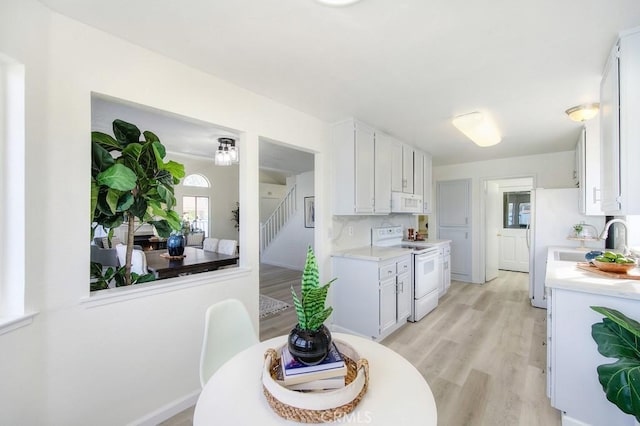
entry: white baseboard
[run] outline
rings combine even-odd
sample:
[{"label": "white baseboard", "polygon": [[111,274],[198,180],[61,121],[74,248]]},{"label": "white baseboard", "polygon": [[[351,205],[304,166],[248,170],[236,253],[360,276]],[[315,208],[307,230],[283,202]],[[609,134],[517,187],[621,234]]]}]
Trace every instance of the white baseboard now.
[{"label": "white baseboard", "polygon": [[128,426],[155,426],[164,421],[192,406],[196,403],[202,389],[199,389],[183,397],[171,402],[148,414],[128,424]]},{"label": "white baseboard", "polygon": [[269,260],[261,259],[261,263],[263,263],[269,265],[281,267],[289,269],[302,271],[304,269],[299,267],[299,265],[292,265],[278,262],[274,262]]}]

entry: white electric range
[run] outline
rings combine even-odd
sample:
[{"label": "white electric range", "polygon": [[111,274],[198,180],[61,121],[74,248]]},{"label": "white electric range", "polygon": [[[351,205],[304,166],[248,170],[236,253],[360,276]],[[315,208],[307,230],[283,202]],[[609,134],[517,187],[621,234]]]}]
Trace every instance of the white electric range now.
[{"label": "white electric range", "polygon": [[412,255],[412,297],[410,321],[414,322],[418,321],[438,306],[438,292],[442,278],[441,271],[440,250],[436,245],[418,241],[403,241],[403,230],[402,226],[372,228],[372,246],[401,248],[410,251]]}]

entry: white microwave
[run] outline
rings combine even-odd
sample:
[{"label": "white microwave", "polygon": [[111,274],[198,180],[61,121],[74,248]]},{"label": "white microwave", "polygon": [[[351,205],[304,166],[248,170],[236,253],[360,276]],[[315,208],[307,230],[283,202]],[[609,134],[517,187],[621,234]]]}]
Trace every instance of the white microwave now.
[{"label": "white microwave", "polygon": [[401,192],[392,192],[391,212],[396,213],[408,213],[419,214],[423,212],[423,203],[421,195],[410,194]]}]

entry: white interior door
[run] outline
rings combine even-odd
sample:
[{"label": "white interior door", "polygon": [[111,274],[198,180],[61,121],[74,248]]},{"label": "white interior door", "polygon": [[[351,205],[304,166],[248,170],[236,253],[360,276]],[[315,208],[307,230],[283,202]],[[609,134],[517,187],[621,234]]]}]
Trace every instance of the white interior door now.
[{"label": "white interior door", "polygon": [[500,233],[499,250],[500,255],[499,262],[499,269],[521,272],[529,272],[529,253],[526,240],[526,229],[513,229],[503,228]]},{"label": "white interior door", "polygon": [[485,281],[490,281],[498,277],[499,266],[499,236],[501,232],[502,202],[498,182],[487,182],[486,201],[486,239],[485,262]]}]

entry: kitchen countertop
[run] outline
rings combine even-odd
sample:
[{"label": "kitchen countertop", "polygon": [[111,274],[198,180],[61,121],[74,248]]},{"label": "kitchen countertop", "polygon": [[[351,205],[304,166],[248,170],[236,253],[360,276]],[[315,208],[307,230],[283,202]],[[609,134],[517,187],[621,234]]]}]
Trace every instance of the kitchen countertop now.
[{"label": "kitchen countertop", "polygon": [[594,294],[599,294],[640,300],[640,280],[630,280],[605,277],[577,268],[576,262],[555,260],[555,251],[573,252],[577,251],[575,247],[549,247],[548,250],[545,283],[546,288],[563,289],[577,291]]},{"label": "kitchen countertop", "polygon": [[411,254],[411,249],[396,247],[364,246],[362,247],[347,249],[332,253],[332,257],[342,257],[359,259],[377,261],[382,261],[394,258]]}]

